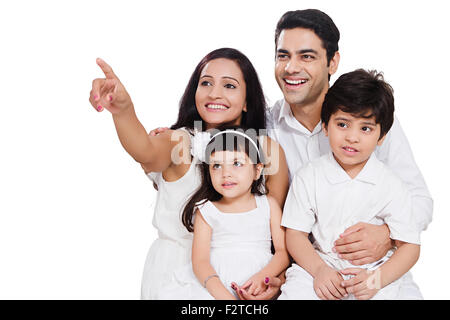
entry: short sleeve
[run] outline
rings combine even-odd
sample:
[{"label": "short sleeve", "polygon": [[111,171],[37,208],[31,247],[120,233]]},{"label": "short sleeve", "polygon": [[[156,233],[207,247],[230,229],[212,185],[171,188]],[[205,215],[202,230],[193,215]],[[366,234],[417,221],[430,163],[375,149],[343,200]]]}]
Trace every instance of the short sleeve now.
[{"label": "short sleeve", "polygon": [[212,216],[215,212],[214,211],[215,207],[214,206],[210,201],[206,201],[205,203],[199,204],[196,208],[198,209],[206,223],[212,228],[215,220]]},{"label": "short sleeve", "polygon": [[413,198],[405,185],[399,180],[394,183],[392,183],[389,191],[392,196],[392,198],[388,204],[383,210],[380,216],[388,226],[390,230],[390,238],[396,240],[420,245],[420,232],[421,228],[419,223],[416,220],[413,211]]},{"label": "short sleeve", "polygon": [[317,210],[314,202],[315,186],[314,172],[312,166],[308,165],[299,170],[294,177],[287,196],[282,217],[281,225],[287,228],[293,229],[304,232],[310,233],[316,221],[315,213]]}]

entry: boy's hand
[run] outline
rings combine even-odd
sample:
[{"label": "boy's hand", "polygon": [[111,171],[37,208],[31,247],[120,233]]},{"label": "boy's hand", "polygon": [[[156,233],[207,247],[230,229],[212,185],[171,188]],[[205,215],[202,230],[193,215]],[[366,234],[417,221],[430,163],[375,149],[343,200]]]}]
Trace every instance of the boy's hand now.
[{"label": "boy's hand", "polygon": [[379,226],[360,222],[346,230],[335,243],[334,251],[340,254],[341,259],[347,260],[354,265],[362,265],[374,262],[382,258],[393,246],[391,241],[389,228],[385,225]]},{"label": "boy's hand", "polygon": [[314,279],[314,289],[318,297],[323,300],[338,300],[343,298],[347,296],[347,292],[341,284],[343,280],[342,276],[335,270],[327,265],[323,265],[319,270]]},{"label": "boy's hand", "polygon": [[98,78],[93,81],[89,100],[92,106],[99,112],[103,111],[105,108],[113,114],[117,114],[131,106],[132,106],[132,101],[125,88],[122,84],[119,79],[114,73],[112,69],[106,62],[99,58],[97,58],[96,62],[103,72],[106,78]]},{"label": "boy's hand", "polygon": [[380,269],[372,271],[360,268],[348,268],[340,271],[345,275],[354,275],[354,277],[346,281],[342,281],[341,285],[345,288],[348,293],[354,295],[356,299],[361,300],[366,300],[370,299],[381,289],[379,273]]}]

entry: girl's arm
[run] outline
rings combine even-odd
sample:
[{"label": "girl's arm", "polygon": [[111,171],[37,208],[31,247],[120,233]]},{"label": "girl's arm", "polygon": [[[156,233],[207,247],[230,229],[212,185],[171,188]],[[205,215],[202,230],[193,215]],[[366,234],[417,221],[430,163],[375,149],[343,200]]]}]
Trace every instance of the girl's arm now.
[{"label": "girl's arm", "polygon": [[281,273],[289,266],[289,257],[285,243],[285,228],[281,226],[281,221],[282,211],[277,201],[273,197],[267,196],[270,207],[270,225],[272,240],[274,246],[275,252],[269,263],[261,270],[249,279],[240,289],[246,290],[246,293],[250,295],[260,295],[264,290],[267,282],[267,278],[277,277]]},{"label": "girl's arm", "polygon": [[278,143],[267,136],[264,140],[263,145],[263,149],[266,159],[266,165],[263,172],[265,176],[267,189],[270,196],[277,200],[279,207],[283,208],[289,188],[289,177],[288,168],[284,152],[282,148]]},{"label": "girl's arm", "polygon": [[[147,134],[145,129],[138,119],[136,115],[132,101],[125,88],[108,64],[101,59],[97,59],[97,63],[105,75],[105,79],[95,79],[93,83],[90,97],[90,101],[93,107],[99,112],[105,109],[111,112],[118,136],[121,143],[124,148],[135,160],[143,165],[145,171],[163,171],[173,163],[172,154],[173,147],[179,143],[179,136],[173,139],[172,135],[173,131],[167,132],[156,137],[152,137]],[[180,156],[189,157],[187,164],[190,160],[190,152],[183,152]],[[183,139],[183,144],[187,144],[189,149],[189,139]]]},{"label": "girl's arm", "polygon": [[221,300],[236,300],[235,296],[228,291],[218,277],[209,277],[216,274],[216,272],[210,263],[210,244],[212,231],[210,226],[206,222],[197,208],[194,223],[194,234],[192,250],[192,264],[194,273],[201,284],[204,285],[205,280],[207,280],[206,284],[206,288],[211,295],[216,299]]}]

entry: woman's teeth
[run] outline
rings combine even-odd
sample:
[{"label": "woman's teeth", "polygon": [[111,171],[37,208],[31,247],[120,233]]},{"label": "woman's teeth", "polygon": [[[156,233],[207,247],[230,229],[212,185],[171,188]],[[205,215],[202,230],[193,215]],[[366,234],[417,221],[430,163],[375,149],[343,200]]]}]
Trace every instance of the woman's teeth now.
[{"label": "woman's teeth", "polygon": [[208,103],[207,108],[214,109],[222,109],[226,110],[228,108],[223,105],[217,105],[209,104]]}]

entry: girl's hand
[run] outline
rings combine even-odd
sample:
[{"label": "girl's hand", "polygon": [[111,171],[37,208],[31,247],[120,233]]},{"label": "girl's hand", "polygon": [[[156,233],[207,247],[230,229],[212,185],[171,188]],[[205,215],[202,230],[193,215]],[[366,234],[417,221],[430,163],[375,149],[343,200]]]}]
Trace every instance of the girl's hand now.
[{"label": "girl's hand", "polygon": [[356,276],[348,280],[342,282],[341,284],[346,290],[350,294],[354,294],[355,298],[359,300],[367,300],[372,298],[381,288],[379,275],[380,269],[378,269],[371,271],[365,269],[359,268],[348,268],[340,271],[345,275],[352,275]]},{"label": "girl's hand", "polygon": [[241,289],[242,289],[246,290],[249,295],[253,295],[255,296],[259,294],[267,288],[266,281],[267,283],[269,278],[265,276],[258,273],[254,275],[242,285]]},{"label": "girl's hand", "polygon": [[106,62],[99,58],[95,61],[105,74],[105,78],[100,78],[93,80],[92,87],[89,100],[92,106],[99,112],[103,111],[105,108],[113,114],[118,114],[124,110],[132,106],[132,101],[125,88],[122,84],[119,79],[114,73],[112,69]]},{"label": "girl's hand", "polygon": [[335,270],[327,265],[323,265],[319,270],[314,279],[314,289],[318,297],[323,300],[339,300],[348,295],[345,289],[342,285],[343,279],[341,275]]},{"label": "girl's hand", "polygon": [[282,280],[277,277],[269,277],[271,278],[265,277],[265,284],[266,288],[261,292],[257,295],[250,295],[244,287],[239,287],[236,283],[232,282],[231,286],[235,291],[241,300],[269,300],[274,299],[278,296],[280,292],[280,288],[282,284]]}]

